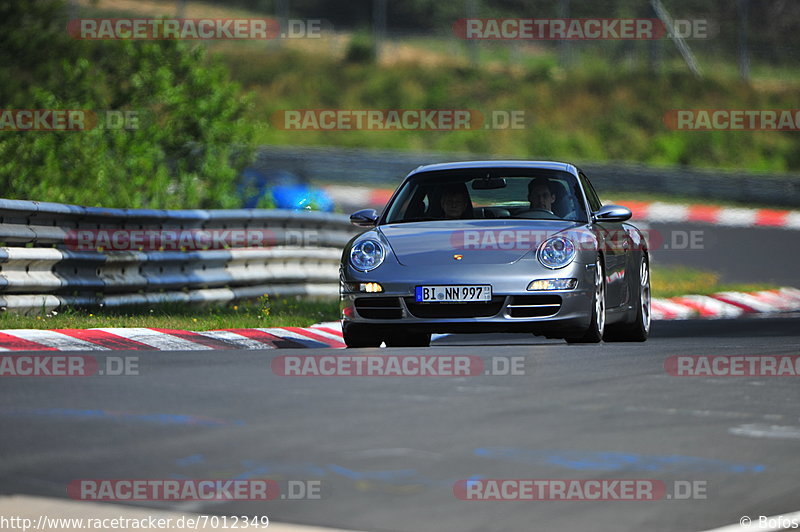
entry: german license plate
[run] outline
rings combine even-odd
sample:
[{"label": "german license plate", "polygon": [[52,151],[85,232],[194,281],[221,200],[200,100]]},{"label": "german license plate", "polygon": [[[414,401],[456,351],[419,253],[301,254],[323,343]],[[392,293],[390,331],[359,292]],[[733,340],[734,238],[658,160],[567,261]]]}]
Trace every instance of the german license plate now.
[{"label": "german license plate", "polygon": [[415,298],[416,302],[486,302],[491,301],[492,295],[492,289],[491,285],[434,285],[430,286],[417,286],[415,292]]}]

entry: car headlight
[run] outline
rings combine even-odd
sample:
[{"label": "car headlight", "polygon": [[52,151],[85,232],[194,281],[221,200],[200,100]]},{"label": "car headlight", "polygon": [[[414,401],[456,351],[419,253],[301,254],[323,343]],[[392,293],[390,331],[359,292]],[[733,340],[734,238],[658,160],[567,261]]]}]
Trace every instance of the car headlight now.
[{"label": "car headlight", "polygon": [[385,257],[385,253],[383,245],[376,240],[370,239],[366,239],[359,242],[352,247],[350,254],[350,261],[352,266],[356,269],[365,272],[370,271],[381,265]]},{"label": "car headlight", "polygon": [[549,239],[544,242],[539,249],[538,254],[538,258],[541,264],[550,269],[557,269],[565,267],[574,259],[576,252],[575,245],[571,239],[561,236],[557,236]]}]

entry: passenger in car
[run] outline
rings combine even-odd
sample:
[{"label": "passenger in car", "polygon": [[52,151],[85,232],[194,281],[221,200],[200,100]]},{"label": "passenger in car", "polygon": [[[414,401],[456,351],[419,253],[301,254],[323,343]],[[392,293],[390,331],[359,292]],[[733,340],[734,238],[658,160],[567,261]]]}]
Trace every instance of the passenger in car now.
[{"label": "passenger in car", "polygon": [[468,190],[464,184],[453,184],[446,187],[442,191],[440,204],[443,212],[443,217],[447,219],[456,219],[471,218],[473,215],[473,209]]}]

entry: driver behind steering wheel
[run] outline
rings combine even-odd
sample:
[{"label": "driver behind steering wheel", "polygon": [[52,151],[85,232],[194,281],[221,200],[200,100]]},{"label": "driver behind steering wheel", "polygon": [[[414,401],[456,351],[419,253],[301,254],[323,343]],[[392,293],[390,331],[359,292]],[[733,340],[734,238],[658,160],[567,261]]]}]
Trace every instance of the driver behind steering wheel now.
[{"label": "driver behind steering wheel", "polygon": [[528,199],[531,210],[545,210],[553,214],[552,207],[557,198],[553,187],[549,179],[542,177],[538,177],[531,180],[528,185]]}]

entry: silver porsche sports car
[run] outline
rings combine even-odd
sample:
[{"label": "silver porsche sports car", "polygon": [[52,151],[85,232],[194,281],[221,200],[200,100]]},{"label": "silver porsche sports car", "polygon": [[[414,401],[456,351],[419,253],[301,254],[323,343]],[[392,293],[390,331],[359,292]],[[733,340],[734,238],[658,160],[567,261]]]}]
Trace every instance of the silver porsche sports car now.
[{"label": "silver porsche sports car", "polygon": [[576,343],[647,340],[650,327],[649,253],[643,233],[627,222],[632,212],[623,206],[603,205],[583,171],[568,163],[515,161],[453,162],[422,166],[409,174],[393,195],[382,214],[368,208],[351,215],[351,223],[368,229],[351,240],[344,249],[340,270],[341,314],[345,344],[349,347],[377,347],[384,341],[388,347],[417,347],[429,345],[431,333],[526,332]]}]

